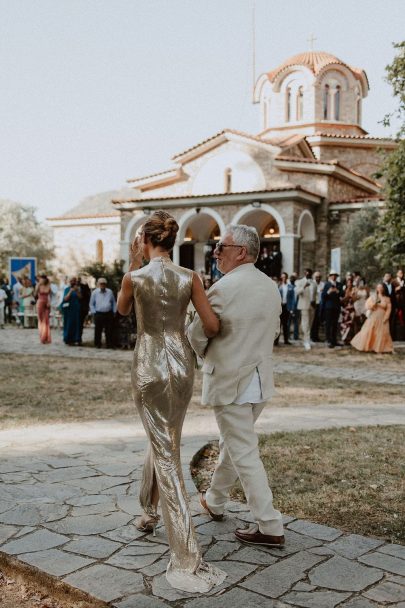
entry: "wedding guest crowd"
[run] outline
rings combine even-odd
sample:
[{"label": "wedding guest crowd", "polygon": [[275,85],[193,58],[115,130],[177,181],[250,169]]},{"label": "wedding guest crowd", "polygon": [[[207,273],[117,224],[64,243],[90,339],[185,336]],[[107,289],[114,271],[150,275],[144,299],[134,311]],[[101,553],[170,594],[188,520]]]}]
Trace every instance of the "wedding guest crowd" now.
[{"label": "wedding guest crowd", "polygon": [[322,281],[322,274],[307,267],[302,278],[297,279],[295,272],[288,276],[287,272],[282,272],[279,278],[273,277],[278,284],[282,302],[282,312],[280,318],[280,336],[275,340],[275,345],[279,344],[281,334],[285,345],[289,345],[299,339],[299,329],[305,351],[309,351],[314,343],[322,341],[323,335],[328,348],[350,344],[359,350],[378,352],[393,352],[393,340],[405,340],[405,288],[404,271],[399,268],[394,279],[390,272],[385,273],[381,281],[377,286],[375,295],[370,296],[370,288],[359,271],[348,272],[341,283],[337,270],[331,269],[326,281]]},{"label": "wedding guest crowd", "polygon": [[[273,279],[277,281],[282,303],[282,310],[280,318],[280,335],[274,343],[278,346],[281,338],[286,346],[301,339],[305,351],[309,351],[315,343],[325,341],[329,348],[346,345],[351,345],[358,350],[379,352],[392,352],[394,340],[405,340],[405,282],[403,269],[398,269],[394,277],[391,272],[385,272],[374,294],[359,271],[349,272],[340,282],[338,272],[332,268],[324,281],[320,271],[307,268],[300,279],[296,273],[273,275]],[[36,326],[37,319],[40,342],[46,344],[51,342],[51,327],[58,328],[63,321],[63,340],[69,346],[82,344],[84,324],[92,318],[94,325],[94,345],[101,349],[104,332],[106,348],[133,348],[136,338],[136,321],[134,315],[123,317],[117,312],[116,297],[103,277],[98,280],[96,288],[92,291],[86,281],[79,277],[64,278],[58,287],[55,280],[43,274],[38,276],[35,289],[29,277],[21,277],[11,286],[5,276],[0,282],[0,328],[12,323],[28,328]],[[276,250],[269,253],[266,249],[258,262],[259,268],[267,274],[280,269],[281,257]],[[201,279],[207,291],[218,277],[212,277],[201,270]]]}]

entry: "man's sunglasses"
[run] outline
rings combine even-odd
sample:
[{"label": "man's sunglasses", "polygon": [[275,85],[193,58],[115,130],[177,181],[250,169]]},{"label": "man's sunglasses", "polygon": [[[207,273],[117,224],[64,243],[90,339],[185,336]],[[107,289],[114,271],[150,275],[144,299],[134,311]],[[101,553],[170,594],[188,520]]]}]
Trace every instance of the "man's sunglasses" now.
[{"label": "man's sunglasses", "polygon": [[244,246],[230,244],[228,245],[221,242],[218,242],[216,245],[215,250],[219,252],[217,253],[221,253],[225,247],[237,247],[241,248]]}]

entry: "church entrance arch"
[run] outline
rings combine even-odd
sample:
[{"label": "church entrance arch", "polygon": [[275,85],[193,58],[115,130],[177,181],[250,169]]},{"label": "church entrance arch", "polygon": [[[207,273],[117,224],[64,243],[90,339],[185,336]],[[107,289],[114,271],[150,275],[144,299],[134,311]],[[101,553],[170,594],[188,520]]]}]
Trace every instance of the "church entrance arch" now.
[{"label": "church entrance arch", "polygon": [[209,276],[211,280],[215,278],[216,270],[216,266],[213,262],[213,252],[216,244],[219,240],[224,231],[225,227],[224,223],[220,215],[216,211],[209,208],[195,208],[185,213],[179,220],[179,229],[177,243],[174,252],[174,261],[187,268],[195,270]]},{"label": "church entrance arch", "polygon": [[135,236],[136,231],[141,224],[148,218],[148,215],[142,212],[134,215],[128,223],[125,230],[124,237],[120,244],[120,256],[123,261],[124,259],[124,269],[127,270],[129,265],[129,249],[132,242]]},{"label": "church entrance arch", "polygon": [[316,244],[316,234],[315,223],[312,215],[309,210],[304,210],[299,217],[297,231],[299,238],[299,275],[302,276],[306,267],[315,270],[316,256],[315,246]]},{"label": "church entrance arch", "polygon": [[282,249],[282,240],[285,233],[285,227],[283,219],[277,211],[269,205],[261,204],[256,207],[254,203],[242,209],[234,216],[232,224],[244,224],[255,227],[259,235],[261,244],[260,251],[256,266],[267,275],[273,277],[279,277],[281,273],[283,256]]},{"label": "church entrance arch", "polygon": [[142,213],[133,216],[133,217],[129,222],[126,228],[125,233],[124,239],[126,242],[131,243],[135,237],[135,233],[139,226],[144,222],[145,222],[149,215]]}]

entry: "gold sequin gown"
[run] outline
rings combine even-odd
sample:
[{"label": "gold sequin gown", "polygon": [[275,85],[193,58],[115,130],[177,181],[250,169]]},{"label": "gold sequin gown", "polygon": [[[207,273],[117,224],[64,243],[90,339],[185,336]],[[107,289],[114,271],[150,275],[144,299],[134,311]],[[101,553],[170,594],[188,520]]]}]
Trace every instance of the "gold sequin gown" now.
[{"label": "gold sequin gown", "polygon": [[152,259],[148,265],[131,273],[137,323],[137,339],[132,368],[132,382],[134,399],[150,442],[146,458],[140,496],[141,507],[150,515],[157,515],[151,502],[154,472],[158,484],[163,519],[170,547],[170,560],[166,574],[167,581],[174,587],[191,592],[206,592],[224,580],[226,573],[202,561],[200,549],[198,545],[190,511],[181,468],[180,453],[180,443],[182,427],[188,404],[192,396],[194,369],[194,361],[192,351],[185,334],[185,319],[188,305],[191,298],[193,275],[191,271],[173,264],[169,258],[163,256]]}]

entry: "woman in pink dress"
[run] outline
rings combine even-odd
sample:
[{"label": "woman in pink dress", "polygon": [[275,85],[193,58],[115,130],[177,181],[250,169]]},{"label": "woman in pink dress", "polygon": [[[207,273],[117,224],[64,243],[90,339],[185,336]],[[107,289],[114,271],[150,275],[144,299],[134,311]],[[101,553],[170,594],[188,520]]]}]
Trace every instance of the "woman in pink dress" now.
[{"label": "woman in pink dress", "polygon": [[366,302],[367,318],[360,330],[351,341],[351,345],[360,351],[382,353],[393,353],[393,344],[390,333],[389,321],[391,310],[391,302],[385,285],[381,283],[376,286],[376,295],[368,298]]},{"label": "woman in pink dress", "polygon": [[51,343],[51,336],[49,315],[50,313],[50,303],[51,291],[50,282],[46,275],[41,275],[36,289],[37,301],[37,307],[38,323],[39,335],[41,343],[46,344]]}]

